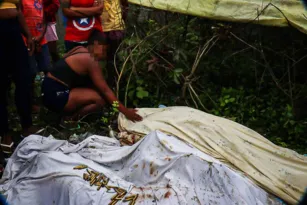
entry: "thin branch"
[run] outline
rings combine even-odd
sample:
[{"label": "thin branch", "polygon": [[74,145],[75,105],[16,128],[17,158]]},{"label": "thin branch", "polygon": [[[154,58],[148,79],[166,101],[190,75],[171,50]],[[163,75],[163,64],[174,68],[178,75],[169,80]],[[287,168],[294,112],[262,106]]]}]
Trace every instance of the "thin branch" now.
[{"label": "thin branch", "polygon": [[152,34],[147,36],[136,45],[131,52],[125,61],[123,65],[117,81],[117,87],[116,85],[117,93],[117,97],[119,97],[119,83],[122,77],[126,67],[127,63],[129,59],[132,55],[135,50],[143,43],[149,38],[160,32],[169,27],[169,25],[163,27],[157,31],[153,32]]},{"label": "thin branch", "polygon": [[209,112],[209,110],[205,107],[197,94],[193,88],[191,84],[189,84],[189,91],[190,89],[195,96],[199,103],[206,112]]},{"label": "thin branch", "polygon": [[198,109],[198,105],[194,98],[192,93],[190,88],[189,90],[188,88],[189,93],[194,104],[197,109]]}]

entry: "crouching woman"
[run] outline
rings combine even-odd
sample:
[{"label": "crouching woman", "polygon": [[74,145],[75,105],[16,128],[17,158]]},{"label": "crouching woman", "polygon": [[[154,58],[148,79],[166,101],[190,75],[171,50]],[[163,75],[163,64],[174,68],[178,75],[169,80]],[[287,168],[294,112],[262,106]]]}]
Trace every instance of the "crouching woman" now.
[{"label": "crouching woman", "polygon": [[[56,62],[52,70],[47,75],[42,84],[43,102],[46,107],[51,110],[60,113],[65,113],[66,116],[70,116],[72,120],[76,120],[80,117],[84,116],[90,113],[98,111],[102,109],[106,102],[110,104],[118,100],[105,81],[99,61],[106,59],[107,47],[106,39],[103,33],[97,30],[93,30],[88,40],[88,47],[79,46],[69,51],[63,58]],[[127,109],[121,102],[119,104],[118,110],[127,117],[130,121],[141,121],[142,117],[137,114],[135,109]]]}]

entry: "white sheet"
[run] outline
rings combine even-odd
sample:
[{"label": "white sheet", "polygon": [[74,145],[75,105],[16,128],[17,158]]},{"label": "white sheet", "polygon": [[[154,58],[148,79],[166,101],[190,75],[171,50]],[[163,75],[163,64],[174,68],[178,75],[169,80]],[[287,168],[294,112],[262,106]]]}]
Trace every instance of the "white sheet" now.
[{"label": "white sheet", "polygon": [[113,187],[109,191],[104,187],[97,191],[97,185],[90,186],[89,182],[83,179],[83,174],[87,170],[73,170],[76,165],[85,164],[92,170],[102,173],[110,180],[108,186],[112,185],[128,191],[124,196],[120,196],[118,201],[113,200],[113,204],[134,204],[130,202],[123,202],[128,196],[139,195],[135,204],[177,204],[189,205],[196,204],[222,204],[229,205],[234,204],[245,205],[278,204],[272,197],[244,176],[232,170],[215,159],[205,154],[174,137],[155,131],[145,137],[135,145],[120,147],[119,142],[113,139],[99,136],[92,136],[77,145],[73,145],[65,141],[34,135],[25,138],[19,145],[8,163],[3,177],[4,183],[0,185],[0,189],[7,198],[10,205],[87,205],[110,204],[116,193]]},{"label": "white sheet", "polygon": [[275,195],[292,205],[296,205],[301,197],[304,193],[307,186],[307,157],[303,156],[292,150],[278,146],[256,132],[236,122],[188,107],[175,106],[177,107],[157,108],[142,108],[138,109],[138,113],[144,118],[141,122],[134,123],[125,118],[123,114],[119,114],[119,126],[121,133],[121,141],[125,143],[131,141],[137,141],[134,139],[139,139],[154,130],[159,130],[165,133],[175,136],[184,141],[191,144],[196,148],[241,172],[247,174],[249,178],[262,188]]}]

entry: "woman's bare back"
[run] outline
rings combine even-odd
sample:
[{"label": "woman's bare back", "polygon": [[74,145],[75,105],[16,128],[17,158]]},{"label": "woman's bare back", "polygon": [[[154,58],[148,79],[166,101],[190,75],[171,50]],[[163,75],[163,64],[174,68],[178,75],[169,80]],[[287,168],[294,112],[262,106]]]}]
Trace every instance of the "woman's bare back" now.
[{"label": "woman's bare back", "polygon": [[87,48],[83,47],[79,46],[81,47],[77,47],[64,55],[64,57],[65,61],[72,70],[78,74],[83,76],[84,75],[88,75],[89,73],[90,65],[93,63],[95,63],[95,61],[91,55],[90,54]]}]

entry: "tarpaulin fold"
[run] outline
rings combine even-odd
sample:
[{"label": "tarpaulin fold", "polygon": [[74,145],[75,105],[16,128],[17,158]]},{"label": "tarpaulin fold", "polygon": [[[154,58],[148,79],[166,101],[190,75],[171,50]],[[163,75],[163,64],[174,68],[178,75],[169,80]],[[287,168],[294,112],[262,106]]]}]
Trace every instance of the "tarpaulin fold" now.
[{"label": "tarpaulin fold", "polygon": [[240,22],[244,23],[249,22],[270,26],[286,26],[291,25],[302,32],[307,33],[307,13],[301,1],[299,0],[129,0],[129,2],[135,4],[147,7],[185,14],[197,16],[216,20],[220,20],[234,22]]},{"label": "tarpaulin fold", "polygon": [[280,204],[275,198],[256,185],[244,175],[231,169],[219,161],[178,139],[155,130],[132,146],[121,146],[117,140],[94,135],[75,145],[63,141],[36,135],[32,135],[26,138],[20,143],[12,156],[9,160],[2,179],[5,182],[0,185],[1,192],[6,196],[10,205],[105,205],[109,204],[118,205],[132,205],[136,204],[145,205],[190,205],[209,204],[232,205],[238,204],[243,205],[265,205],[270,204],[275,205]]},{"label": "tarpaulin fold", "polygon": [[170,135],[175,136],[192,145],[199,150],[244,173],[261,187],[291,204],[296,204],[303,194],[307,184],[307,157],[299,154],[291,150],[277,146],[256,132],[242,125],[230,120],[187,107],[170,107],[166,108],[142,108],[137,111],[143,117],[143,121],[134,123],[126,119],[124,115],[120,114],[119,119],[119,127],[121,131],[130,134],[136,139],[145,135],[155,130],[159,130]]}]

